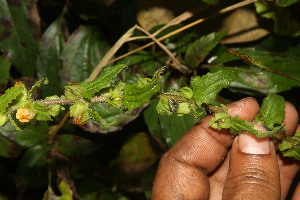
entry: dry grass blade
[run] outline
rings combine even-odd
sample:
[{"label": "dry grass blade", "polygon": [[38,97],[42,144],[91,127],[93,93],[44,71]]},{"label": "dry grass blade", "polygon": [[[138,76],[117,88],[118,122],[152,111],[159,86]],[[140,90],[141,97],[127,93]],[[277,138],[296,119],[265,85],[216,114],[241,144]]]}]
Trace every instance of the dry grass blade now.
[{"label": "dry grass blade", "polygon": [[184,73],[190,71],[189,68],[179,62],[168,48],[160,42],[152,35],[149,32],[138,26],[136,26],[137,28],[143,32],[150,38],[163,50],[167,53],[172,60],[174,64],[173,66],[180,71]]}]

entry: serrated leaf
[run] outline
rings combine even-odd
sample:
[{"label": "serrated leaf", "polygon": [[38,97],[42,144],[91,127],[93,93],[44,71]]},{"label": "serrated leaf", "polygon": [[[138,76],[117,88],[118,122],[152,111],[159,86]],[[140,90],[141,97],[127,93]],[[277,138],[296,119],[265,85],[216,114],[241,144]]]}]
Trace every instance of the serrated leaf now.
[{"label": "serrated leaf", "polygon": [[273,130],[264,132],[256,130],[254,127],[254,124],[245,120],[242,120],[238,119],[238,116],[232,118],[226,113],[216,113],[209,123],[210,126],[215,129],[219,130],[224,129],[228,129],[231,134],[236,135],[243,132],[248,132],[254,135],[258,138],[260,138],[268,136],[279,132],[280,131],[284,131],[284,124],[274,127]]},{"label": "serrated leaf", "polygon": [[17,144],[6,137],[0,134],[0,156],[2,157],[9,158],[13,158],[17,156],[21,153],[21,149],[20,148]]},{"label": "serrated leaf", "polygon": [[168,99],[164,97],[160,97],[158,102],[156,108],[158,114],[162,115],[166,114],[167,115],[172,115],[172,111],[171,113],[169,104]]},{"label": "serrated leaf", "polygon": [[85,98],[91,99],[93,95],[101,90],[101,89],[109,87],[111,84],[111,82],[122,70],[123,69],[127,67],[127,65],[123,64],[120,64],[116,65],[104,68],[100,74],[98,78],[91,82],[84,82],[79,85],[82,85],[84,87],[82,96]]},{"label": "serrated leaf", "polygon": [[3,51],[7,51],[11,54],[12,62],[21,73],[25,76],[33,76],[35,71],[36,63],[36,57],[38,54],[38,43],[37,41],[39,29],[39,19],[38,14],[29,12],[37,12],[36,4],[32,1],[20,1],[16,2],[12,1],[0,0],[0,36],[1,34],[0,43],[0,49]]},{"label": "serrated leaf", "polygon": [[124,89],[124,106],[125,108],[130,110],[141,106],[147,102],[149,102],[151,97],[155,94],[160,91],[160,83],[161,79],[160,74],[163,72],[164,68],[162,68],[157,71],[154,74],[152,79],[146,78],[141,78],[139,79],[137,84],[127,84]]},{"label": "serrated leaf", "polygon": [[285,109],[285,101],[283,97],[275,94],[269,94],[263,101],[263,102],[258,115],[255,120],[263,123],[268,129],[273,130],[274,128],[282,123],[284,119]]},{"label": "serrated leaf", "polygon": [[83,81],[88,77],[99,62],[110,48],[108,43],[102,35],[99,29],[94,26],[80,26],[69,38],[69,39],[64,47],[61,58],[63,62],[63,68],[60,74],[61,75],[62,83],[64,85],[68,82],[76,82],[78,83]]},{"label": "serrated leaf", "polygon": [[5,94],[1,95],[0,98],[0,114],[4,113],[9,104],[14,100],[21,94],[27,91],[24,85],[22,83],[21,85],[14,87],[12,87],[6,90]]},{"label": "serrated leaf", "polygon": [[222,32],[218,33],[212,33],[202,37],[191,44],[187,49],[184,60],[186,65],[194,68],[198,66],[206,57],[209,53],[219,42],[226,34],[225,32]]},{"label": "serrated leaf", "polygon": [[61,95],[62,91],[60,80],[59,73],[62,68],[62,64],[60,58],[62,51],[64,43],[64,39],[62,31],[63,23],[63,19],[64,18],[60,17],[50,24],[50,25],[45,31],[40,42],[40,53],[37,60],[37,74],[40,79],[46,77],[49,79],[49,84],[43,87],[42,90],[43,97],[54,95]]},{"label": "serrated leaf", "polygon": [[48,111],[47,107],[43,104],[39,102],[35,102],[34,104],[34,108],[36,112],[36,119],[42,121],[47,121],[52,120],[50,113]]},{"label": "serrated leaf", "polygon": [[248,132],[254,135],[258,138],[262,138],[276,133],[280,131],[284,131],[284,124],[283,124],[280,126],[275,127],[273,130],[264,132],[259,131],[255,129],[253,124],[245,120],[241,120],[237,118],[239,117],[235,117],[230,120],[231,126],[229,129],[229,132],[233,134],[237,134],[243,132]]},{"label": "serrated leaf", "polygon": [[192,88],[194,94],[193,98],[196,102],[197,106],[202,107],[200,106],[204,103],[208,104],[215,99],[218,93],[224,88],[228,87],[232,81],[236,80],[238,77],[236,73],[232,71],[222,70],[224,71],[219,71],[215,73],[208,73],[205,75],[201,77],[199,76],[192,78],[191,83],[191,90]]},{"label": "serrated leaf", "polygon": [[52,147],[64,155],[72,157],[77,157],[86,156],[90,154],[95,151],[98,147],[96,144],[91,141],[81,137],[73,135],[68,134],[64,134],[56,137],[54,147]]}]

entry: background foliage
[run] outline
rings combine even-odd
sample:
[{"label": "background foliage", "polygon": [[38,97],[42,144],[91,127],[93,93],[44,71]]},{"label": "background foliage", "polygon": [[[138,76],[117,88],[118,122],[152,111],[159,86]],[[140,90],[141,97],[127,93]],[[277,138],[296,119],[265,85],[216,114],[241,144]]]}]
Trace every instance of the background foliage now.
[{"label": "background foliage", "polygon": [[[59,131],[57,135],[52,134],[60,123],[65,113],[56,118],[50,123],[33,121],[26,125],[22,125],[22,131],[17,131],[8,123],[0,129],[0,199],[98,199],[102,200],[117,199],[150,199],[152,182],[160,156],[170,147],[191,127],[199,120],[190,115],[178,116],[160,115],[154,110],[158,100],[153,99],[151,103],[123,113],[116,107],[110,107],[102,103],[95,103],[92,109],[100,113],[106,122],[117,121],[115,126],[105,126],[89,120],[85,125],[75,126],[70,119]],[[138,24],[146,30],[153,32],[185,11],[193,12],[193,17],[183,23],[164,30],[158,37],[180,28],[185,24],[207,16],[239,1],[197,0],[182,1],[160,0],[149,1],[145,0],[69,0],[65,1],[55,0],[0,0],[0,94],[20,80],[30,88],[34,82],[44,77],[49,78],[49,84],[40,88],[33,98],[42,99],[51,95],[62,95],[63,86],[70,82],[80,82],[87,79],[97,64],[118,39],[133,25]],[[216,104],[229,102],[248,96],[255,96],[259,101],[269,93],[279,93],[294,104],[299,112],[299,100],[295,94],[299,94],[299,82],[273,72],[275,71],[300,79],[300,20],[299,16],[300,6],[297,0],[279,0],[274,2],[262,1],[222,14],[217,15],[192,28],[166,39],[163,43],[191,72],[183,73],[175,68],[168,55],[159,47],[155,45],[128,56],[114,64],[128,64],[128,68],[122,71],[118,78],[128,83],[135,83],[138,77],[151,77],[157,69],[166,66],[166,71],[163,76],[162,87],[165,92],[187,86],[191,77],[197,74],[202,75],[222,69],[231,69],[238,73],[239,79],[233,82],[227,90],[223,90],[216,99]],[[267,71],[252,65],[229,53],[226,48],[231,48],[260,62],[271,70]],[[145,44],[151,40],[142,39],[127,43],[117,52],[116,57]],[[141,31],[135,31],[134,36],[142,36]]]}]

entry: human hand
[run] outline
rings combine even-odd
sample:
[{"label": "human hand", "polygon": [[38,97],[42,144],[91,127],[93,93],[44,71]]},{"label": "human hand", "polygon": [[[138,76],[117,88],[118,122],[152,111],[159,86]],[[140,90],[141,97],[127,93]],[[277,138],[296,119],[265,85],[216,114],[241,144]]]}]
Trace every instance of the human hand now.
[{"label": "human hand", "polygon": [[[152,200],[201,200],[208,199],[212,200],[223,199],[257,199],[261,200],[280,199],[285,199],[293,179],[299,167],[297,161],[288,161],[276,155],[276,151],[273,143],[267,138],[258,139],[247,133],[243,133],[234,139],[231,136],[227,131],[219,131],[211,128],[208,124],[212,116],[206,116],[189,131],[162,157],[154,182],[152,196]],[[245,119],[248,121],[252,121],[259,110],[259,104],[252,98],[247,98],[227,105],[231,117],[239,115],[239,119]],[[297,126],[298,118],[298,113],[292,104],[286,102],[285,109],[285,119],[287,135],[292,135],[298,127],[298,131],[300,131],[300,126]],[[300,199],[300,184],[295,191],[293,199]]]}]

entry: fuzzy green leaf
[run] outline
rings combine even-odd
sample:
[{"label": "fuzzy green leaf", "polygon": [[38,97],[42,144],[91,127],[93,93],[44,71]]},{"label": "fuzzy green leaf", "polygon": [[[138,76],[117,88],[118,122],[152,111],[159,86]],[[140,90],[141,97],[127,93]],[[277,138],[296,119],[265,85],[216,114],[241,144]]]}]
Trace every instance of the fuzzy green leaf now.
[{"label": "fuzzy green leaf", "polygon": [[275,94],[269,94],[263,101],[263,102],[258,115],[256,116],[255,120],[261,122],[268,128],[271,130],[273,130],[274,129],[277,124],[277,126],[279,125],[283,122],[284,118],[285,108],[285,101],[283,97]]},{"label": "fuzzy green leaf", "polygon": [[185,56],[185,63],[187,66],[196,67],[204,60],[209,53],[219,42],[226,34],[225,32],[222,32],[218,33],[212,33],[202,37],[190,45],[187,50]]},{"label": "fuzzy green leaf", "polygon": [[274,134],[280,131],[284,131],[284,123],[280,126],[275,127],[273,130],[264,132],[256,130],[253,124],[245,120],[242,120],[238,119],[238,116],[231,118],[228,114],[224,113],[216,113],[209,123],[210,126],[214,128],[219,130],[224,129],[228,129],[231,134],[236,135],[243,132],[248,132],[254,135],[258,138],[266,137],[267,136]]},{"label": "fuzzy green leaf", "polygon": [[285,140],[279,145],[279,149],[285,157],[290,157],[294,158],[298,160],[300,160],[300,132],[298,132],[294,134],[294,136]]},{"label": "fuzzy green leaf", "polygon": [[128,66],[123,64],[119,64],[114,66],[104,68],[103,70],[100,74],[98,78],[91,82],[84,82],[79,85],[82,85],[84,88],[82,96],[85,98],[91,99],[93,95],[101,90],[101,89],[109,87],[111,84],[111,82],[122,70],[123,69],[127,67]]},{"label": "fuzzy green leaf", "polygon": [[172,112],[170,110],[170,106],[168,101],[169,101],[168,99],[164,97],[160,97],[160,98],[157,104],[156,109],[158,114],[164,115],[164,114],[168,115],[172,115]]},{"label": "fuzzy green leaf", "polygon": [[35,102],[34,107],[34,108],[36,112],[36,119],[42,121],[47,121],[52,120],[50,113],[45,105],[40,102]]},{"label": "fuzzy green leaf", "polygon": [[208,73],[205,75],[201,77],[199,76],[192,78],[191,83],[191,90],[192,88],[194,94],[193,98],[196,102],[197,106],[199,106],[199,107],[204,103],[208,104],[209,103],[214,100],[219,92],[224,88],[228,87],[232,81],[236,80],[238,77],[236,73],[232,71],[222,70],[224,71],[219,71],[215,73]]},{"label": "fuzzy green leaf", "polygon": [[130,110],[141,106],[145,103],[150,101],[150,99],[152,96],[160,91],[160,83],[161,79],[160,74],[163,72],[164,68],[162,68],[155,72],[152,79],[146,78],[141,78],[139,79],[137,84],[129,84],[125,86],[124,91],[124,106],[125,108]]},{"label": "fuzzy green leaf", "polygon": [[14,87],[12,87],[6,90],[5,94],[1,95],[0,98],[0,114],[3,114],[6,110],[9,104],[10,103],[14,100],[22,93],[26,92],[26,89],[24,85],[22,83],[21,85]]},{"label": "fuzzy green leaf", "polygon": [[74,100],[81,100],[79,99],[83,98],[82,93],[84,89],[84,88],[83,84],[79,84],[81,85],[69,85],[65,86],[65,90],[64,93],[66,94],[64,94],[67,99]]}]

